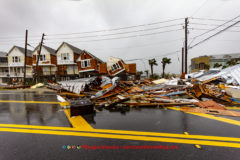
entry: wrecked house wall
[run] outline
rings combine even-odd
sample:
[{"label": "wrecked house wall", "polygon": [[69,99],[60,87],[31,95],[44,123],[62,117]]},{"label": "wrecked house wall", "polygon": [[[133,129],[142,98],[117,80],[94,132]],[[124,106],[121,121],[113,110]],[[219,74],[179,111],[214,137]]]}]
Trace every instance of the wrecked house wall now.
[{"label": "wrecked house wall", "polygon": [[127,73],[132,74],[136,74],[136,63],[132,63],[134,64],[127,64],[125,65],[126,71]]},{"label": "wrecked house wall", "polygon": [[125,63],[121,59],[113,57],[109,57],[109,60],[107,64],[107,69],[110,76],[114,76],[124,71],[125,71]]},{"label": "wrecked house wall", "polygon": [[77,60],[78,67],[79,73],[81,77],[85,77],[98,75],[100,72],[100,65],[104,62],[95,56],[90,53],[86,51],[83,51]]},{"label": "wrecked house wall", "polygon": [[102,63],[98,66],[101,67],[99,69],[99,73],[102,74],[107,74],[108,73],[107,70],[107,64],[106,63]]}]

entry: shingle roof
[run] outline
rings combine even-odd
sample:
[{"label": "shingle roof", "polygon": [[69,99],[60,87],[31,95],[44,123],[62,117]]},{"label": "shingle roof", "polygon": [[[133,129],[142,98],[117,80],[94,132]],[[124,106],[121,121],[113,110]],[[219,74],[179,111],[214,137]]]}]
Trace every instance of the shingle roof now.
[{"label": "shingle roof", "polygon": [[[56,55],[56,50],[47,46],[43,45],[41,46],[43,47],[52,55]],[[32,52],[33,52],[37,49],[39,48],[40,44],[38,45],[37,46]]]},{"label": "shingle roof", "polygon": [[0,51],[0,57],[7,57],[7,52],[4,52]]},{"label": "shingle roof", "polygon": [[56,55],[56,50],[47,46],[43,45],[44,48],[52,55]]},{"label": "shingle roof", "polygon": [[240,58],[240,53],[235,53],[231,54],[226,54],[214,55],[210,55],[210,58],[213,59],[221,59],[234,58]]},{"label": "shingle roof", "polygon": [[96,59],[100,62],[103,63],[103,61],[89,52],[85,50],[83,51],[87,53],[95,59]]},{"label": "shingle roof", "polygon": [[80,55],[83,51],[80,49],[74,46],[69,44],[70,43],[64,42],[59,46],[59,47],[56,52],[58,51],[60,47],[64,44],[68,45],[68,47],[72,49],[74,53],[79,54]]},{"label": "shingle roof", "polygon": [[[10,53],[12,49],[15,48],[19,49],[23,54],[25,53],[25,49],[21,47],[17,46],[13,46],[11,50],[9,51]],[[31,50],[27,50],[27,55],[28,57],[32,57],[32,51]]]}]

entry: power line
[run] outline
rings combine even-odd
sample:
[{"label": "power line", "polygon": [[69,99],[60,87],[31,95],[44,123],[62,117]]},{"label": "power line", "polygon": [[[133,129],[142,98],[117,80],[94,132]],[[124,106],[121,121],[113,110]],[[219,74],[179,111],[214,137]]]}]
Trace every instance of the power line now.
[{"label": "power line", "polygon": [[[147,36],[164,33],[168,33],[166,32],[155,32],[153,33],[141,35],[137,35],[122,37],[111,38],[105,39],[99,39],[84,41],[70,41],[70,43],[73,43],[86,42],[98,41],[107,40],[118,39],[129,38],[141,36]],[[169,40],[171,41],[165,41],[161,43],[168,43],[170,42],[182,40],[182,38],[178,38],[180,39]],[[44,42],[47,43],[62,43],[62,41],[46,41],[48,42]],[[10,43],[0,43],[0,45],[10,45],[13,43],[8,42]],[[39,44],[39,42],[31,42],[31,44]],[[176,31],[181,30],[183,29],[179,29],[177,30],[173,30],[171,31]],[[169,30],[168,32],[170,32]],[[48,40],[47,38],[46,40]]]},{"label": "power line", "polygon": [[192,17],[205,5],[208,0],[205,0],[199,8],[196,8],[198,9],[194,11],[191,17]]},{"label": "power line", "polygon": [[[160,34],[172,32],[181,30],[183,29],[176,29],[174,30],[170,30],[158,32],[155,32],[146,34],[142,34],[129,36],[117,37],[113,38],[97,39],[92,40],[80,41],[71,41],[71,43],[78,42],[94,42],[99,41],[114,40],[122,39],[131,38],[139,37],[148,36]],[[60,42],[52,42],[46,41],[46,43],[62,43]]]},{"label": "power line", "polygon": [[135,59],[128,59],[123,61],[130,61],[143,60],[147,60],[153,58],[160,58],[164,56],[167,56],[177,54],[179,52],[181,52],[181,50],[176,50],[178,51],[169,52],[162,54],[164,55],[156,56],[146,57]]},{"label": "power line", "polygon": [[[119,49],[126,49],[135,48],[146,47],[156,45],[160,45],[168,43],[172,43],[175,42],[180,41],[184,38],[180,38],[178,39],[172,40],[159,42],[157,43],[144,44],[136,46],[129,46],[125,47],[113,48],[102,49],[102,50],[100,48],[100,51],[103,51],[114,49],[118,50]],[[99,51],[98,49],[95,50]]]},{"label": "power line", "polygon": [[230,20],[229,20],[226,22],[220,25],[205,32],[201,34],[194,37],[193,36],[193,40],[190,42],[189,46],[193,43],[195,39],[206,34],[219,28],[225,25],[230,22],[232,22],[239,17],[240,17],[240,15],[239,15],[234,18]]},{"label": "power line", "polygon": [[107,34],[101,35],[92,35],[88,36],[74,37],[69,37],[53,38],[48,38],[48,40],[57,39],[69,39],[80,38],[78,39],[82,38],[86,38],[99,37],[110,36],[117,35],[126,34],[140,32],[155,30],[157,30],[163,28],[167,28],[181,25],[183,24],[173,24],[175,25],[171,25],[159,27],[147,29],[143,29],[139,30],[131,31],[116,33]]},{"label": "power line", "polygon": [[[111,36],[116,35],[127,34],[139,32],[149,31],[154,30],[159,30],[157,29],[172,27],[181,25],[183,24],[173,24],[175,25],[171,25],[159,27],[147,29],[144,29],[132,31],[124,32],[116,33],[101,35],[92,35],[88,36],[76,37],[67,37],[53,38],[49,38],[46,40],[61,39],[76,39],[87,38],[100,37]],[[7,42],[15,42],[24,41],[24,39],[20,40],[20,39],[15,40],[17,39],[12,40],[8,39]],[[39,41],[39,39],[29,39],[29,41]],[[0,42],[6,42],[6,40],[1,40],[0,38]]]},{"label": "power line", "polygon": [[[188,29],[197,30],[208,30],[210,29],[202,28],[190,28]],[[229,31],[225,31],[228,32],[240,32],[240,30],[227,30]],[[220,30],[215,30],[218,31],[222,31]]]},{"label": "power line", "polygon": [[[0,39],[8,39],[6,40],[11,39],[19,39],[20,38],[24,40],[24,36],[17,35],[15,36],[4,36],[0,37]],[[32,38],[38,37],[40,40],[41,36],[33,35],[28,37],[34,37]]]},{"label": "power line", "polygon": [[[210,21],[214,21],[223,22],[230,21],[229,19],[213,19],[201,18],[191,17],[191,19],[195,20],[193,19],[198,20],[202,20],[207,21],[205,20]],[[236,21],[232,21],[233,22],[238,22]]]},{"label": "power line", "polygon": [[219,34],[227,30],[233,26],[239,23],[240,23],[240,21],[238,21],[236,22],[231,25],[216,33],[201,41],[194,45],[189,48],[190,49],[191,49],[197,46],[206,41]]},{"label": "power line", "polygon": [[[208,26],[219,26],[219,24],[213,24],[199,23],[189,23],[195,25]],[[240,26],[233,26],[233,28],[240,28]],[[226,26],[225,24],[224,26]]]},{"label": "power line", "polygon": [[55,34],[47,34],[47,36],[53,36],[68,35],[82,34],[91,33],[104,32],[113,31],[126,29],[140,27],[149,26],[159,24],[171,22],[181,20],[184,18],[179,18],[177,19],[171,19],[169,20],[156,22],[152,23],[137,25],[130,26],[124,27],[122,27],[110,29],[97,30],[84,32],[73,33],[69,33]]},{"label": "power line", "polygon": [[[11,43],[18,42],[23,42],[24,40],[25,39],[19,40],[21,39],[14,40],[16,39],[10,40],[11,39],[5,40],[1,40],[0,38],[0,43],[3,42],[4,43],[5,42],[9,43],[7,42],[13,42]],[[30,41],[39,41],[39,39],[27,39]]]},{"label": "power line", "polygon": [[[68,33],[64,33],[48,34],[44,36],[56,36],[67,35],[84,34],[90,33],[105,32],[121,30],[127,29],[140,27],[149,26],[165,23],[171,22],[178,21],[184,18],[179,18],[177,19],[171,19],[163,21],[161,21],[150,23],[143,24],[137,25],[128,26],[124,27],[121,27],[109,29],[96,30],[83,32]],[[0,39],[16,39],[20,38],[24,39],[24,36],[18,35],[12,36],[12,35],[10,36],[0,36]],[[42,37],[39,35],[31,35],[33,36],[28,36],[31,37]]]}]

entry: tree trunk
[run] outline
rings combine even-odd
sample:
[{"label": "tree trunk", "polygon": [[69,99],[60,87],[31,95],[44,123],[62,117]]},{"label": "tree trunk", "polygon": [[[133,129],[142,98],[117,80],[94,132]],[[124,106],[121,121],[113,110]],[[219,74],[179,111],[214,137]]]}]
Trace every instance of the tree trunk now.
[{"label": "tree trunk", "polygon": [[165,65],[164,62],[162,66],[163,68],[162,78],[166,77],[165,76]]},{"label": "tree trunk", "polygon": [[151,70],[152,80],[153,78],[153,65],[151,65]]}]

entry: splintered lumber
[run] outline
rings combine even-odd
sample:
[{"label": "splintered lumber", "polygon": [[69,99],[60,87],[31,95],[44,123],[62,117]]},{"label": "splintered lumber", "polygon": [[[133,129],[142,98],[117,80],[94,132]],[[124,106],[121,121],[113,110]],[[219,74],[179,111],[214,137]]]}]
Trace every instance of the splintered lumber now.
[{"label": "splintered lumber", "polygon": [[225,107],[211,100],[207,100],[209,101],[203,101],[195,102],[194,104],[200,107],[200,108],[213,109],[223,110],[227,110]]},{"label": "splintered lumber", "polygon": [[132,106],[176,106],[187,105],[191,105],[194,103],[188,103],[190,102],[184,103],[146,103],[132,102],[124,102],[123,104],[129,105]]},{"label": "splintered lumber", "polygon": [[68,98],[77,98],[87,96],[83,94],[78,94],[67,92],[61,92],[60,95]]},{"label": "splintered lumber", "polygon": [[217,109],[211,109],[197,108],[181,107],[181,111],[186,112],[202,113],[217,115],[229,116],[240,117],[240,112],[234,111],[223,110]]}]

